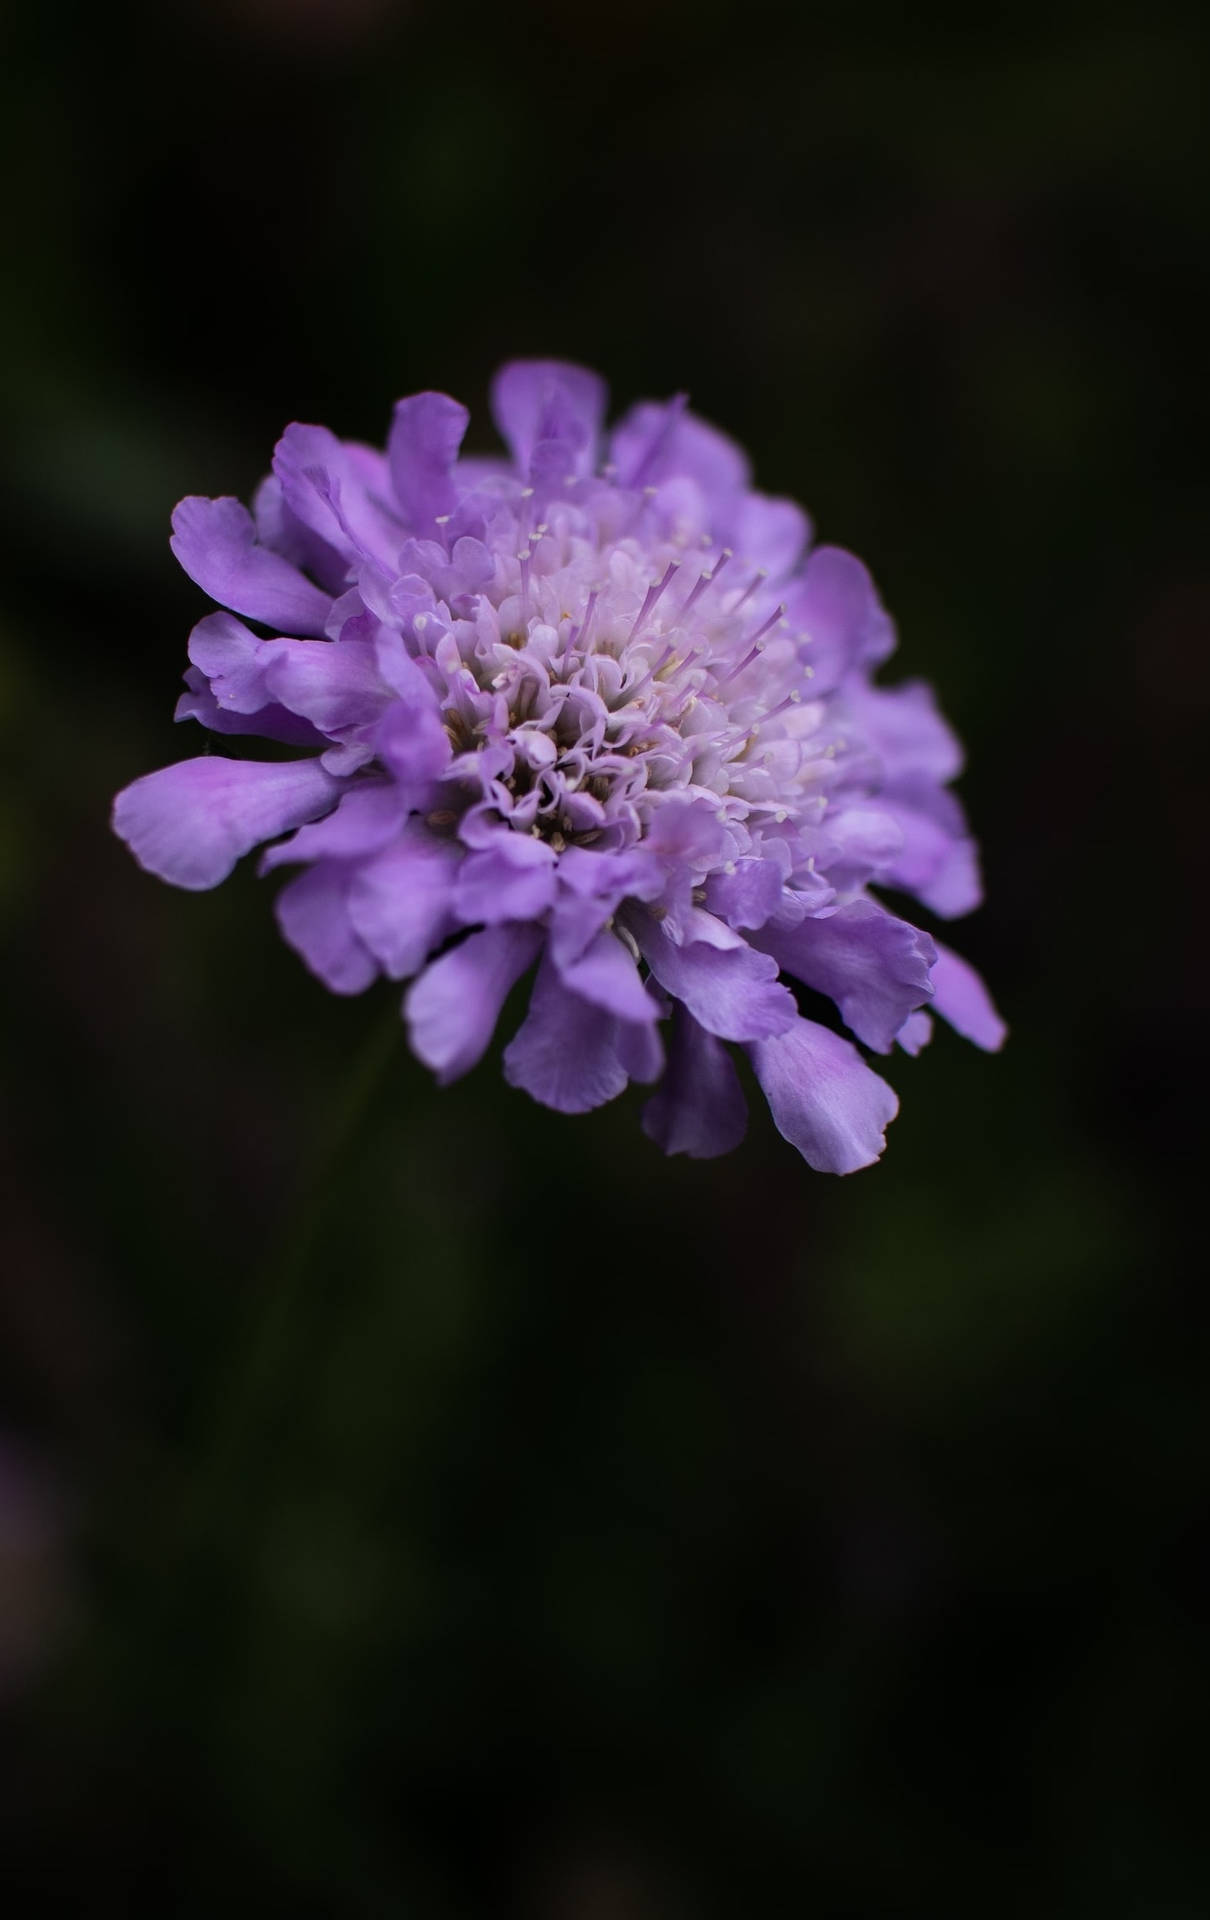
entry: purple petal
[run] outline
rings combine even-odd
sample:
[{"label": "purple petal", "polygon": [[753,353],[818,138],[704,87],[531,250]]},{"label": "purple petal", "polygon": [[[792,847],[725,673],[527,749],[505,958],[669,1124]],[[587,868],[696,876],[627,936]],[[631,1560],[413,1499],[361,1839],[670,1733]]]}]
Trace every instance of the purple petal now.
[{"label": "purple petal", "polygon": [[961,807],[953,795],[941,789],[913,794],[911,803],[896,796],[884,796],[903,835],[903,847],[886,870],[886,878],[894,885],[916,895],[932,911],[945,918],[959,917],[979,905],[982,894],[976,845],[966,831]]},{"label": "purple petal", "polygon": [[503,1065],[506,1079],[545,1105],[568,1114],[588,1111],[616,1097],[626,1087],[632,1066],[647,1070],[651,1062],[645,1051],[641,1058],[621,1043],[637,1031],[564,987],[549,958],[544,957],[538,972],[526,1019],[504,1054]]},{"label": "purple petal", "polygon": [[660,1018],[660,1008],[644,986],[632,956],[612,931],[599,932],[579,957],[561,965],[555,963],[563,983],[574,992],[625,1022],[651,1025]]},{"label": "purple petal", "polygon": [[556,858],[549,845],[530,836],[505,831],[486,849],[468,854],[457,872],[456,912],[462,923],[494,925],[510,920],[532,920],[544,912],[554,899]]},{"label": "purple petal", "polygon": [[724,1045],[698,1024],[681,1006],[674,1006],[667,1066],[662,1083],[642,1113],[643,1130],[668,1154],[684,1153],[693,1158],[713,1158],[731,1151],[744,1138],[747,1122],[746,1103],[734,1065]]},{"label": "purple petal", "polygon": [[192,890],[206,890],[225,879],[241,856],[259,844],[328,812],[342,787],[315,759],[275,764],[231,760],[216,755],[192,759],[141,777],[115,798],[112,825],[145,869],[174,884]]},{"label": "purple petal", "polygon": [[208,499],[194,496],[180,502],[172,515],[172,549],[185,572],[221,605],[286,633],[323,634],[331,599],[311,583],[283,557],[256,543],[254,523],[248,511],[234,498]]},{"label": "purple petal", "polygon": [[434,961],[407,991],[404,1004],[412,1048],[444,1085],[468,1072],[483,1055],[492,1038],[501,1009],[512,987],[536,956],[543,937],[537,928],[515,924],[492,927],[474,934]]},{"label": "purple petal", "polygon": [[829,691],[853,668],[878,662],[894,650],[895,629],[881,605],[867,569],[856,557],[841,549],[827,546],[818,548],[809,559],[796,589],[787,596],[787,619],[807,635],[802,657],[814,672],[812,692],[817,695]]},{"label": "purple petal", "polygon": [[348,899],[349,916],[355,931],[392,979],[405,979],[419,970],[429,954],[455,927],[452,905],[454,874],[461,850],[410,821],[397,842],[360,863],[351,875]]},{"label": "purple petal", "polygon": [[559,448],[564,474],[593,472],[608,391],[598,375],[577,365],[555,361],[527,360],[505,364],[493,379],[490,410],[520,472],[528,476],[536,447],[543,443]]},{"label": "purple petal", "polygon": [[1007,1026],[998,1013],[980,976],[968,963],[950,949],[938,943],[937,956],[932,975],[935,993],[933,1006],[958,1033],[986,1051],[998,1051],[1007,1035]]},{"label": "purple petal", "polygon": [[650,485],[677,478],[691,479],[700,489],[708,509],[715,518],[734,513],[749,482],[751,466],[736,442],[698,417],[683,410],[683,397],[679,403],[642,403],[633,408],[616,427],[612,437],[611,456],[618,469],[620,484],[627,487]]},{"label": "purple petal", "polygon": [[452,757],[452,747],[433,694],[427,686],[415,684],[410,690],[400,695],[386,710],[374,736],[378,756],[392,773],[403,792],[419,801],[431,783],[445,771]]},{"label": "purple petal", "polygon": [[884,1129],[899,1110],[896,1093],[863,1062],[854,1045],[817,1024],[800,1018],[786,1033],[750,1046],[749,1052],[778,1130],[800,1151],[812,1169],[845,1174],[874,1163],[885,1147]]},{"label": "purple petal", "polygon": [[755,929],[765,925],[781,901],[783,886],[782,868],[775,860],[744,858],[735,863],[732,872],[717,871],[708,878],[706,889],[706,903],[710,910],[735,928]]},{"label": "purple petal", "polygon": [[866,1045],[887,1053],[908,1016],[932,995],[929,972],[936,950],[929,935],[898,919],[870,901],[858,900],[828,916],[805,919],[796,929],[762,932],[757,938],[787,972],[835,1001],[846,1024]]},{"label": "purple petal", "polygon": [[364,990],[378,974],[378,966],[354,932],[347,913],[348,868],[338,863],[322,861],[293,880],[277,897],[274,911],[285,939],[329,988],[340,994],[355,994]]},{"label": "purple petal", "polygon": [[348,449],[327,428],[294,423],[288,427],[275,448],[273,466],[285,503],[297,519],[350,563],[367,557],[386,567],[392,566],[403,536],[402,531],[369,496],[364,475]]},{"label": "purple petal", "polygon": [[298,641],[280,642],[265,670],[265,684],[272,696],[291,711],[302,716],[327,735],[346,728],[371,724],[383,714],[392,696],[379,675],[375,646],[363,641]]},{"label": "purple petal", "polygon": [[962,770],[963,752],[958,740],[938,711],[932,691],[924,682],[914,681],[889,689],[863,685],[852,688],[850,697],[863,731],[883,763],[884,777],[889,785],[905,777],[945,784]]},{"label": "purple petal", "polygon": [[466,408],[445,394],[428,391],[400,401],[396,406],[388,443],[388,460],[396,497],[409,523],[416,528],[429,528],[438,517],[452,513],[458,498],[452,473],[469,418]]},{"label": "purple petal", "polygon": [[751,493],[743,498],[733,521],[726,531],[726,537],[746,565],[762,567],[774,582],[790,573],[799,561],[811,533],[811,523],[801,508],[793,501]]},{"label": "purple petal", "polygon": [[403,801],[394,785],[383,780],[349,786],[335,809],[320,822],[304,827],[287,840],[268,849],[260,863],[260,872],[265,873],[281,865],[325,859],[349,860],[379,851],[400,831],[404,816]]},{"label": "purple petal", "polygon": [[629,923],[655,978],[673,998],[682,1001],[700,1023],[723,1040],[760,1040],[784,1031],[798,1016],[793,994],[777,981],[778,964],[771,956],[743,944],[723,951],[703,940],[677,948],[658,923],[647,914],[635,913]]},{"label": "purple petal", "polygon": [[174,720],[181,721],[191,718],[219,734],[250,735],[303,748],[323,749],[327,743],[311,724],[273,702],[250,714],[230,711],[220,706],[207,684],[204,676],[197,668],[189,668],[184,675],[188,691],[181,695],[174,710]]},{"label": "purple petal", "polygon": [[269,697],[264,681],[266,644],[230,613],[219,612],[207,616],[195,625],[189,637],[188,656],[193,665],[204,674],[219,705],[225,710],[241,714],[253,714],[268,703]]},{"label": "purple petal", "polygon": [[932,1038],[934,1024],[930,1014],[918,1010],[910,1015],[896,1036],[897,1044],[910,1055],[915,1057]]}]

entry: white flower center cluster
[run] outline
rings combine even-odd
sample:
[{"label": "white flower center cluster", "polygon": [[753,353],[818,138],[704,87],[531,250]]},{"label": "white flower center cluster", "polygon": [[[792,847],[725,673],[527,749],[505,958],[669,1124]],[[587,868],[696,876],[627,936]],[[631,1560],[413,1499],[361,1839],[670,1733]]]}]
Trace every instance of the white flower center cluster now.
[{"label": "white flower center cluster", "polygon": [[549,838],[557,849],[571,840],[627,845],[643,837],[655,811],[669,797],[711,801],[717,820],[736,831],[744,851],[772,832],[819,823],[844,745],[825,700],[811,697],[810,635],[791,631],[764,578],[730,553],[675,539],[600,534],[581,510],[559,502],[527,536],[512,515],[500,515],[488,531],[495,575],[475,594],[451,602],[463,615],[451,624],[421,613],[413,625],[422,660],[430,649],[429,622],[438,633],[430,657],[443,678],[442,715],[457,757],[453,771],[490,779],[514,826]]}]

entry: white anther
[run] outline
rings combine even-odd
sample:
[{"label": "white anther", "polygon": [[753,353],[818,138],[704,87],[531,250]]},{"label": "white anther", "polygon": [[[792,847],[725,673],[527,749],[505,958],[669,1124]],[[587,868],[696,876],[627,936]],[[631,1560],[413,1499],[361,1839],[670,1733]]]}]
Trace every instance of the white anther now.
[{"label": "white anther", "polygon": [[722,867],[725,874],[732,875],[738,870],[735,861],[727,860]]},{"label": "white anther", "polygon": [[451,513],[439,516],[435,516],[435,524],[440,525],[445,525],[449,523],[452,518]]},{"label": "white anther", "polygon": [[776,823],[781,824],[785,823],[789,817],[788,812],[784,809],[778,809],[773,816]]},{"label": "white anther", "polygon": [[527,487],[522,489],[520,497],[523,499],[527,499],[533,497],[535,489],[531,487]]},{"label": "white anther", "polygon": [[801,693],[797,689],[790,691],[789,698],[790,702],[796,704],[801,703],[802,697]]}]

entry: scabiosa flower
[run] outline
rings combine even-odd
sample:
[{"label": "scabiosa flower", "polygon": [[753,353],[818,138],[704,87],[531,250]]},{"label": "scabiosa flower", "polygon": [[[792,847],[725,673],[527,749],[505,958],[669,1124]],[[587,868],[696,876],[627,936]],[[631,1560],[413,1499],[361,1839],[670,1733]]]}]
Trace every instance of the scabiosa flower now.
[{"label": "scabiosa flower", "polygon": [[605,387],[586,369],[553,362],[514,362],[496,376],[491,404],[512,460],[460,457],[468,413],[447,395],[423,392],[397,404],[385,454],[303,424],[287,428],[250,513],[234,499],[188,498],[175,510],[173,548],[185,571],[220,605],[194,628],[178,718],[293,745],[300,757],[264,761],[207,754],[138,779],[116,799],[113,825],[145,868],[180,887],[209,889],[263,842],[261,869],[300,868],[276,900],[282,933],[330,989],[357,994],[381,974],[401,982],[412,1049],[446,1083],[482,1058],[513,984],[536,966],[527,1014],[503,1054],[507,1080],[568,1114],[610,1101],[632,1080],[658,1084],[642,1124],[664,1150],[708,1158],[738,1144],[747,1116],[730,1044],[745,1048],[778,1127],[814,1168],[847,1173],[877,1158],[897,1097],[846,1038],[800,1013],[791,981],[831,998],[855,1039],[876,1052],[919,1051],[935,1010],[979,1046],[997,1048],[1004,1029],[975,973],[871,893],[880,884],[915,896],[940,917],[965,913],[980,897],[975,851],[949,783],[961,752],[921,682],[881,690],[870,677],[894,646],[894,630],[860,561],[835,547],[808,549],[809,523],[796,504],[754,493],[743,453],[676,400],[636,406],[602,446]]}]

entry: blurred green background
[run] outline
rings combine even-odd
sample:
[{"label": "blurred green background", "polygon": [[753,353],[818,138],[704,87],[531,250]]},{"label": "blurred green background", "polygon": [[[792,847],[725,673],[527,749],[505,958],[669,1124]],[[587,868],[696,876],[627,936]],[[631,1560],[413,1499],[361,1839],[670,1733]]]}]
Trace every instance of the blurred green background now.
[{"label": "blurred green background", "polygon": [[[1203,918],[1188,881],[1203,838],[1207,711],[1204,29],[1176,7],[894,8],[437,5],[430,0],[201,0],[118,9],[43,3],[0,26],[8,268],[0,310],[4,588],[0,604],[0,908],[6,963],[0,1310],[0,1855],[7,1910],[209,1915],[244,1902],[267,1914],[637,1920],[814,1914],[1197,1920],[1210,1910],[1202,1780],[1208,1465],[1200,1104],[1207,1071]],[[245,871],[213,896],[175,894],[141,874],[106,829],[112,791],[202,743],[170,719],[199,595],[170,560],[167,517],[184,492],[249,494],[290,418],[380,440],[396,395],[435,385],[471,403],[481,447],[491,369],[523,352],[566,354],[605,370],[619,405],[680,388],[752,450],[763,487],[802,498],[822,534],[867,558],[901,627],[895,674],[929,675],[971,751],[962,790],[984,844],[989,904],[959,933],[1012,1023],[1005,1054],[988,1060],[949,1035],[889,1069],[904,1101],[881,1166],[844,1182],[810,1175],[755,1106],[748,1143],[721,1164],[666,1163],[638,1131],[638,1096],[577,1121],[550,1115],[501,1085],[497,1057],[443,1093],[392,1039],[394,990],[340,1002],[311,980],[274,932],[268,883]]]}]

